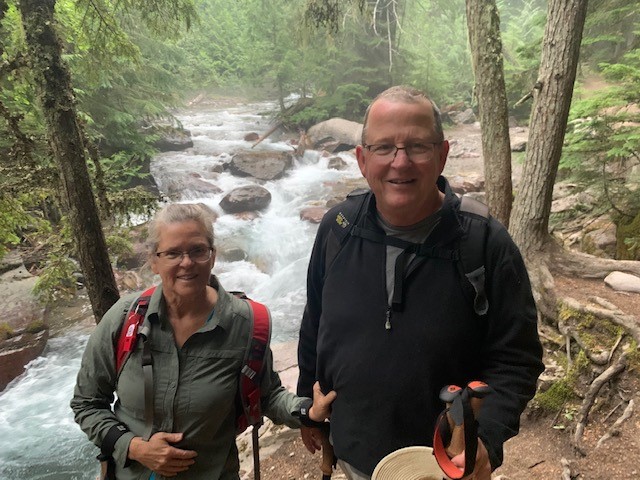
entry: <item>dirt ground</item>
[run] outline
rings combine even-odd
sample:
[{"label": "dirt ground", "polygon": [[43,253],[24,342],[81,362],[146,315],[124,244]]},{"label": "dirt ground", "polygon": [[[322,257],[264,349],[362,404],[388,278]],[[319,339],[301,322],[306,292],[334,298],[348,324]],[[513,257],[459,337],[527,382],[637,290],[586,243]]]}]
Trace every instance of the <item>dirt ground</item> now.
[{"label": "dirt ground", "polygon": [[[607,480],[613,479],[620,480],[640,479],[640,372],[634,371],[617,385],[619,391],[624,392],[625,400],[634,399],[635,408],[631,417],[622,423],[617,434],[595,449],[597,442],[621,415],[627,403],[619,397],[604,399],[606,386],[591,412],[582,440],[582,445],[587,454],[584,458],[574,450],[570,443],[574,434],[575,415],[580,406],[580,398],[571,406],[567,405],[557,416],[540,416],[530,409],[523,413],[520,433],[505,444],[505,460],[503,466],[494,472],[493,480],[550,480],[554,479]],[[264,480],[289,480],[321,478],[319,454],[311,455],[304,447],[297,432],[291,431],[282,434],[283,443],[278,450],[262,460],[260,477]],[[589,296],[596,296],[606,299],[626,313],[637,315],[640,310],[640,294],[629,294],[613,291],[600,280],[590,280],[575,278],[556,278],[556,287],[559,293],[586,302]],[[570,476],[563,476],[562,458],[569,462]],[[332,478],[338,480],[346,478],[338,468]],[[572,412],[574,416],[572,422],[564,416]],[[552,353],[546,350],[545,355]]]}]

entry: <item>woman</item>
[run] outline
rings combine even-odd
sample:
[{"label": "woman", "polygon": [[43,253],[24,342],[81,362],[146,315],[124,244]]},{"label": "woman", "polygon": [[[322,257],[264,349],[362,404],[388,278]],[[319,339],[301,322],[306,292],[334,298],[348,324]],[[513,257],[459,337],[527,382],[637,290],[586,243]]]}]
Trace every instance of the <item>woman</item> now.
[{"label": "woman", "polygon": [[[245,350],[250,334],[251,312],[248,303],[225,291],[211,272],[215,259],[213,224],[215,213],[203,204],[171,204],[161,209],[150,224],[148,241],[150,266],[162,281],[151,296],[141,331],[147,330],[152,360],[153,382],[152,407],[145,409],[145,391],[141,346],[134,349],[119,374],[116,370],[114,346],[134,296],[121,299],[105,315],[91,335],[84,354],[71,404],[76,420],[92,442],[112,454],[115,477],[119,480],[170,477],[215,480],[239,479],[239,461],[235,442],[236,396]],[[311,402],[286,391],[272,365],[270,349],[264,358],[266,368],[261,386],[263,412],[276,423],[284,423],[291,427],[299,427],[301,406]],[[317,387],[315,403],[308,411],[309,420],[322,421],[327,417],[334,392],[324,396]],[[153,413],[152,422],[144,419],[151,409]],[[112,409],[115,392],[118,398]]]}]

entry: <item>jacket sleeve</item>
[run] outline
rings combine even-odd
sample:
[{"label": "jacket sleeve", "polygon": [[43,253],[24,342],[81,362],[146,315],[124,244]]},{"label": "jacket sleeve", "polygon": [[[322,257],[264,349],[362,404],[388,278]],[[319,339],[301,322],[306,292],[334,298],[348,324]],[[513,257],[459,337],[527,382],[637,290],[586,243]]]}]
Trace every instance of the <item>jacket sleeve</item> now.
[{"label": "jacket sleeve", "polygon": [[482,379],[494,390],[484,401],[479,418],[479,435],[488,450],[493,470],[501,465],[503,458],[503,443],[518,433],[521,414],[536,391],[537,380],[544,367],[542,360],[542,349],[537,330],[537,313],[526,268],[520,252],[505,229],[493,219],[490,224],[487,242],[487,275],[486,286],[490,305],[487,322],[486,338],[482,345],[480,355]]},{"label": "jacket sleeve", "polygon": [[[131,302],[132,297],[126,297],[115,303],[104,316],[90,336],[81,361],[73,396],[70,403],[76,421],[88,437],[96,446],[100,447],[105,436],[111,427],[121,423],[112,411],[111,406],[113,402],[117,376],[114,346],[125,314]],[[128,432],[116,442],[115,449],[113,456],[117,463],[123,465],[126,461],[129,444],[134,435]]]},{"label": "jacket sleeve", "polygon": [[307,274],[307,299],[302,319],[299,333],[298,356],[299,375],[297,389],[298,395],[309,397],[313,397],[313,386],[316,380],[317,342],[319,323],[322,312],[322,293],[325,274],[325,262],[327,243],[327,238],[331,235],[330,226],[327,220],[329,215],[325,216],[319,227],[312,251]]}]

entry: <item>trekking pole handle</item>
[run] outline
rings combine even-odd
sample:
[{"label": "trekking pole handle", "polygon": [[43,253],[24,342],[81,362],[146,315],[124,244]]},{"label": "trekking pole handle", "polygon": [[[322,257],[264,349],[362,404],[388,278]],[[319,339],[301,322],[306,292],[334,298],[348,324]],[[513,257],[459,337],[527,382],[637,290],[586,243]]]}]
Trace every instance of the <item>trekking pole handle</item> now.
[{"label": "trekking pole handle", "polygon": [[448,385],[443,388],[440,393],[440,399],[446,403],[447,413],[446,415],[451,434],[451,439],[449,444],[446,449],[447,455],[452,457],[464,451],[465,442],[464,441],[464,424],[457,425],[451,414],[450,410],[455,399],[462,394],[462,389],[456,385]]}]

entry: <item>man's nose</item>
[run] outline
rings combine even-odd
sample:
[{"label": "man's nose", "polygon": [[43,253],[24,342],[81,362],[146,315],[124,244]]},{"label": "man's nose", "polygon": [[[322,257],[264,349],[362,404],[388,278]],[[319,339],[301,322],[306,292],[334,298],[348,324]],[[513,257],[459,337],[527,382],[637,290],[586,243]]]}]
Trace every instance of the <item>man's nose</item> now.
[{"label": "man's nose", "polygon": [[395,147],[397,149],[393,158],[392,164],[397,167],[398,166],[403,166],[406,164],[411,163],[410,159],[408,155],[405,147]]}]

